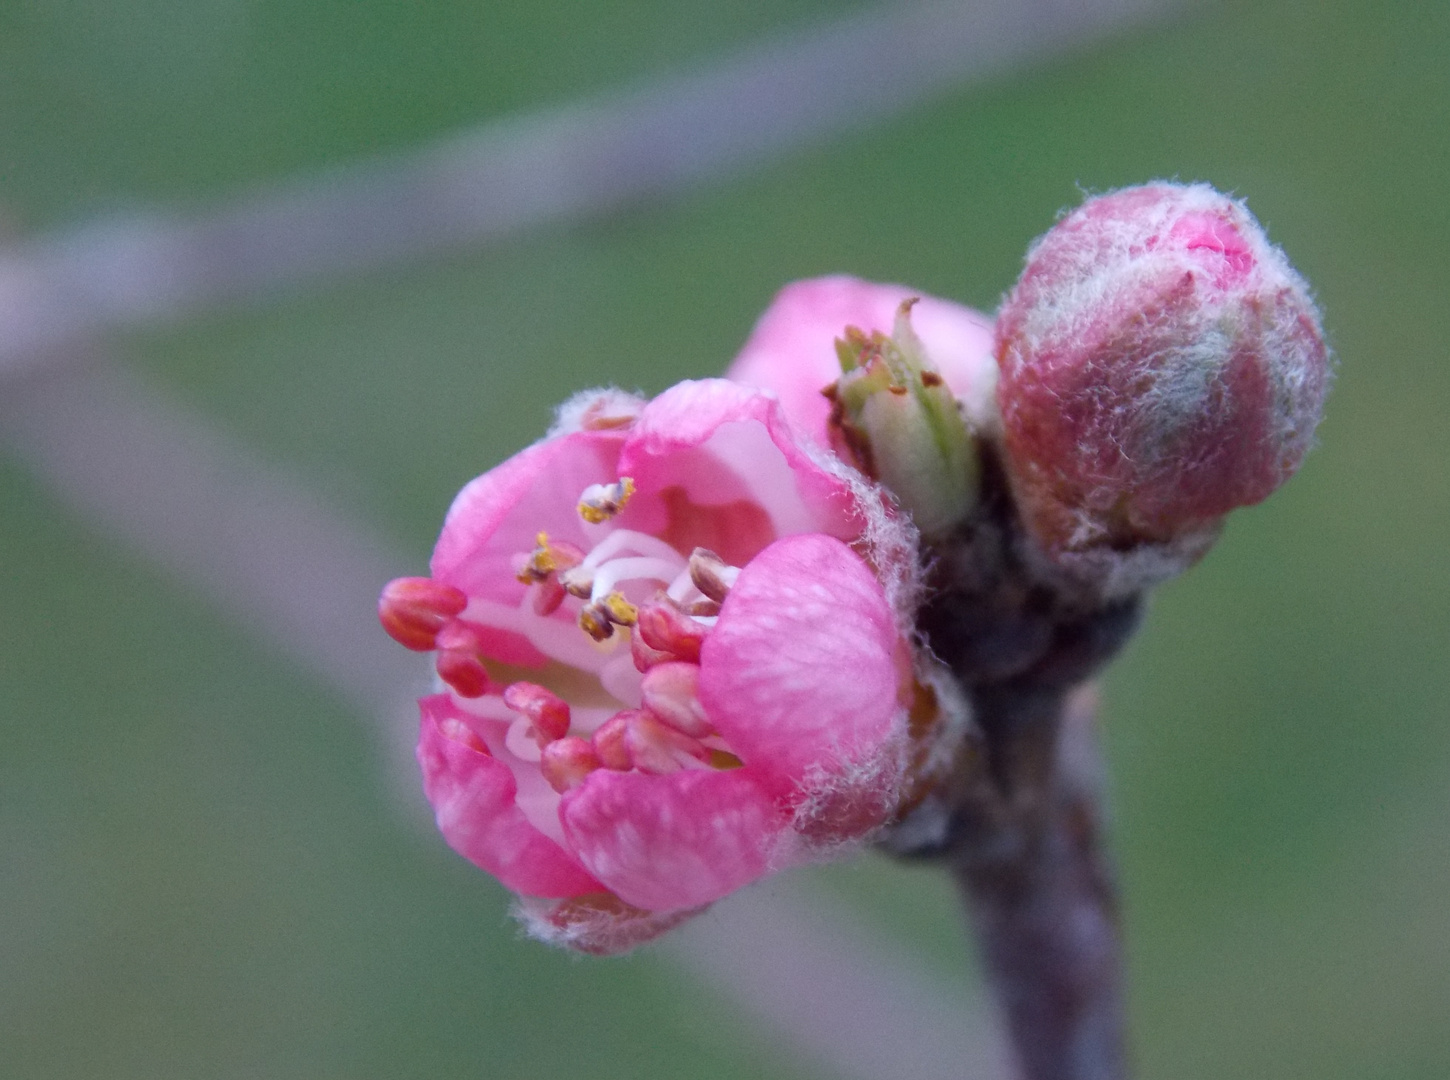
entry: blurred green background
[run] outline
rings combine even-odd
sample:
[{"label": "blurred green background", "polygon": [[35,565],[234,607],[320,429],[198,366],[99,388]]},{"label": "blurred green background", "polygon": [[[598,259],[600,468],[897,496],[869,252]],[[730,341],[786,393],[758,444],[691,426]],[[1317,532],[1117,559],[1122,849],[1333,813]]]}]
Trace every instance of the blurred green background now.
[{"label": "blurred green background", "polygon": [[[1142,634],[1107,678],[1104,708],[1128,926],[1135,1042],[1143,1077],[1399,1080],[1450,1076],[1450,483],[1450,303],[1450,4],[1337,0],[1210,3],[1082,54],[1010,74],[748,175],[587,225],[540,230],[488,251],[126,337],[120,356],[398,542],[419,572],[455,488],[543,431],[551,405],[582,384],[610,381],[651,390],[723,368],[774,291],[789,279],[835,271],[900,281],[990,310],[1015,278],[1025,246],[1085,190],[1175,176],[1238,191],[1317,289],[1342,367],[1318,447],[1296,480],[1266,505],[1238,514],[1210,559],[1157,596]],[[22,1077],[554,1077],[804,1077],[816,1074],[660,955],[582,963],[516,939],[502,889],[413,826],[383,777],[388,763],[351,708],[184,589],[64,510],[16,458],[0,461],[0,1075]],[[0,7],[0,210],[13,232],[42,231],[128,208],[200,206],[246,187],[699,63],[761,36],[854,8],[813,0],[406,3],[379,0],[15,0]],[[871,857],[810,878],[939,973],[964,970],[969,949],[943,880]]]}]

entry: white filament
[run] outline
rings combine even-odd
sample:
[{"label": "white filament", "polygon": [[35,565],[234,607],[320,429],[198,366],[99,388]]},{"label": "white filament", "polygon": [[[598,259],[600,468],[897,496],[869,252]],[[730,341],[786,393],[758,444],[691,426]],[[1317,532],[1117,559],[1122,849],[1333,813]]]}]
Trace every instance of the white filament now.
[{"label": "white filament", "polygon": [[591,601],[598,602],[615,590],[618,585],[628,581],[651,580],[664,584],[676,576],[679,563],[678,557],[672,560],[653,557],[617,558],[604,563],[596,571],[591,590]]},{"label": "white filament", "polygon": [[610,559],[627,551],[668,561],[673,565],[678,565],[683,558],[672,546],[650,535],[629,529],[614,529],[589,551],[580,565],[586,569],[593,569]]},{"label": "white filament", "polygon": [[540,746],[534,737],[532,723],[528,718],[515,714],[515,718],[508,728],[505,738],[505,746],[514,756],[523,761],[537,763],[541,761],[542,754]]}]

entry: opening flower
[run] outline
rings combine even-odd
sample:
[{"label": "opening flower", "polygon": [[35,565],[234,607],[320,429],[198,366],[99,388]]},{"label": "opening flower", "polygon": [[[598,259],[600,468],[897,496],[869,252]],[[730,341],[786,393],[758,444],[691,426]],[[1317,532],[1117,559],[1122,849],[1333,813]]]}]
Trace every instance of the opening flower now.
[{"label": "opening flower", "polygon": [[441,831],[452,846],[524,898],[523,915],[537,935],[595,953],[628,949],[755,878],[870,835],[900,808],[913,781],[929,769],[930,739],[942,730],[935,692],[924,688],[910,645],[916,566],[915,532],[891,515],[880,490],[797,435],[773,395],[721,380],[683,383],[648,403],[612,391],[582,395],[566,405],[551,436],[468,484],[451,507],[431,562],[431,578],[392,581],[379,601],[382,623],[404,646],[435,652],[441,691],[422,700],[418,756]]}]

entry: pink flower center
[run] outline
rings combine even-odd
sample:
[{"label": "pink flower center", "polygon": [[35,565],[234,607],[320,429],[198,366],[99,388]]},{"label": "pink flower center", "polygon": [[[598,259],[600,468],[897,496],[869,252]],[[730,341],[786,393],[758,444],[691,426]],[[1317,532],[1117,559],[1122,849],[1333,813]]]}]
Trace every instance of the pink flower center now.
[{"label": "pink flower center", "polygon": [[595,544],[587,550],[539,531],[534,549],[513,556],[517,579],[530,587],[518,607],[474,597],[427,579],[401,579],[385,589],[379,610],[385,627],[411,648],[435,648],[437,670],[459,708],[476,722],[444,733],[509,765],[518,783],[517,803],[536,827],[559,840],[558,798],[599,768],[659,775],[683,769],[727,769],[743,764],[711,725],[697,695],[701,646],[740,570],[700,547],[687,556],[659,537],[612,524],[634,493],[634,482],[626,476],[613,484],[594,484],[581,494],[577,510]]}]

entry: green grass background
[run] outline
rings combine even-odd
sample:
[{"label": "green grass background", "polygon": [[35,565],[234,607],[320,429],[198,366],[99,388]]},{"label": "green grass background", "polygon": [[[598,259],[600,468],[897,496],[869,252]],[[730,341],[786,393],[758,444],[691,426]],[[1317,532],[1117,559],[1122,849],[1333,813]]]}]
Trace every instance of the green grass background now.
[{"label": "green grass background", "polygon": [[[1207,181],[1242,194],[1317,289],[1342,367],[1318,447],[1297,479],[1266,505],[1239,514],[1206,563],[1156,596],[1145,630],[1106,680],[1105,712],[1128,926],[1135,1042],[1143,1076],[1165,1080],[1441,1080],[1450,1073],[1450,424],[1450,4],[1244,0],[1201,5],[1191,17],[940,100],[883,126],[665,203],[585,226],[545,230],[473,257],[297,296],[122,341],[121,356],[396,540],[419,571],[453,490],[543,431],[551,404],[582,384],[611,381],[651,391],[724,366],[777,286],[830,270],[901,281],[989,309],[1016,276],[1024,246],[1079,194],[1162,176]],[[807,1077],[807,1069],[658,956],[583,963],[515,939],[502,891],[398,813],[364,724],[304,673],[60,508],[17,461],[0,461],[0,1075],[43,1078]],[[698,62],[758,36],[844,10],[823,0],[559,3],[320,0],[15,0],[0,7],[0,210],[14,231],[61,227],[118,209],[201,205],[245,187]],[[868,859],[811,878],[937,970],[964,970],[968,949],[945,884],[933,873]]]}]

